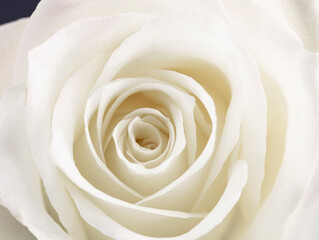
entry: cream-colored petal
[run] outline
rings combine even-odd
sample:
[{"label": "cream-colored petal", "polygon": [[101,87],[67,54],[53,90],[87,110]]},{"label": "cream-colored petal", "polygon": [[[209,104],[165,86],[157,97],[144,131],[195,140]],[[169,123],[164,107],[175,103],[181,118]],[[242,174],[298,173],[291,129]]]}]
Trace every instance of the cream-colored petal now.
[{"label": "cream-colored petal", "polygon": [[308,0],[298,1],[300,0],[286,0],[278,1],[274,0],[265,2],[261,0],[252,0],[253,4],[254,3],[265,12],[266,11],[272,18],[276,17],[276,22],[289,27],[296,33],[302,42],[305,49],[310,51],[319,52],[319,6],[318,1]]},{"label": "cream-colored petal", "polygon": [[[160,236],[166,236],[165,239],[172,240],[193,240],[205,238],[206,239],[216,238],[217,237],[213,231],[215,227],[219,225],[222,220],[227,216],[239,199],[243,188],[245,185],[247,178],[247,164],[243,161],[237,161],[234,165],[230,173],[230,176],[227,187],[216,207],[201,221],[185,233],[179,235],[179,231],[184,230],[179,223],[180,220],[172,218],[168,220],[156,219],[157,224],[145,222],[141,225],[132,219],[125,219],[128,221],[122,221],[118,222],[105,213],[91,202],[89,201],[73,188],[69,188],[78,208],[82,216],[88,224],[100,231],[105,235],[113,239],[124,239],[155,240],[164,239]],[[184,216],[184,220],[189,222],[193,221],[197,222],[196,216],[198,217],[201,215],[195,215],[189,214]],[[139,216],[135,214],[134,218],[137,219]]]},{"label": "cream-colored petal", "polygon": [[28,21],[26,17],[25,19],[21,19],[8,23],[4,24],[0,26],[0,66],[1,64],[0,73],[0,98],[7,87],[13,83],[13,71],[19,46],[21,40],[21,36]]},{"label": "cream-colored petal", "polygon": [[8,23],[0,26],[0,89],[0,110],[1,108],[0,117],[0,127],[8,113],[12,110],[12,107],[17,99],[22,93],[25,87],[26,86],[13,86],[9,88],[8,87],[13,84],[13,79],[14,65],[16,61],[17,54],[22,34],[29,19],[25,18]]},{"label": "cream-colored petal", "polygon": [[[131,209],[126,209],[127,212],[116,208],[110,209],[96,206],[93,201],[91,201],[79,192],[75,191],[75,189],[69,188],[70,192],[73,197],[83,219],[89,223],[93,227],[100,231],[107,236],[113,239],[152,239],[145,236],[160,236],[167,237],[177,235],[189,230],[200,222],[207,213],[185,213],[176,211],[166,214],[161,214],[159,209],[157,214],[151,214],[147,212],[140,211],[133,213]],[[156,213],[157,209],[153,209],[154,213]]]},{"label": "cream-colored petal", "polygon": [[319,205],[319,183],[318,179],[319,175],[319,161],[317,161],[316,165],[309,183],[306,188],[305,192],[299,202],[297,207],[294,211],[289,217],[282,231],[281,235],[280,240],[290,240],[305,239],[314,240],[318,238],[318,227]]},{"label": "cream-colored petal", "polygon": [[[71,239],[68,235],[51,217],[47,212],[42,195],[41,185],[41,181],[38,170],[33,160],[29,145],[23,117],[24,103],[25,96],[23,94],[17,101],[13,110],[5,120],[0,130],[0,179],[1,183],[0,188],[0,201],[2,205],[9,209],[12,215],[24,225],[39,239],[47,239],[51,238],[58,239]],[[3,234],[0,237],[6,239]]]},{"label": "cream-colored petal", "polygon": [[134,12],[159,15],[165,13],[178,13],[191,10],[200,14],[204,12],[211,14],[213,12],[219,14],[218,1],[200,0],[200,5],[198,0],[173,0],[169,1],[163,0],[156,0],[151,2],[147,0],[138,0],[133,3],[129,0],[119,0],[115,1],[111,0],[68,0],[60,1],[42,0],[30,18],[27,29],[23,35],[22,44],[21,48],[19,50],[19,55],[17,64],[15,67],[15,82],[23,82],[27,73],[27,57],[30,50],[41,44],[53,35],[57,31],[69,24],[83,18],[108,16],[113,14]]},{"label": "cream-colored petal", "polygon": [[[285,146],[281,165],[272,190],[264,203],[255,220],[242,239],[277,239],[286,220],[296,207],[305,190],[319,153],[318,146],[319,129],[318,124],[319,120],[318,109],[319,94],[318,77],[319,56],[304,49],[301,42],[293,32],[288,28],[275,21],[260,9],[246,1],[239,2],[231,1],[225,1],[225,6],[234,27],[255,58],[262,70],[272,79],[285,100],[287,115]],[[269,169],[265,172],[266,176],[273,169]],[[238,240],[238,235],[233,237]],[[263,81],[268,81],[264,77]]]},{"label": "cream-colored petal", "polygon": [[[217,204],[212,210],[199,224],[186,234],[177,237],[177,239],[199,239],[202,237],[208,239],[221,238],[223,235],[223,231],[221,236],[216,236],[213,230],[218,226],[233,209],[236,203],[240,200],[243,189],[246,184],[248,176],[248,170],[246,162],[242,160],[237,160],[234,164],[229,170],[229,177],[228,182],[226,188]],[[228,230],[226,227],[225,232],[229,231],[230,225],[228,225]]]},{"label": "cream-colored petal", "polygon": [[315,52],[319,52],[319,5],[318,1],[310,0],[299,1],[297,0],[290,1],[288,0],[283,0],[281,6],[282,6],[282,10],[289,25],[296,33],[303,43],[305,49]]},{"label": "cream-colored petal", "polygon": [[35,236],[30,233],[25,226],[24,226],[20,223],[12,216],[8,210],[3,207],[0,207],[0,237],[4,239],[17,240],[25,239],[28,240],[36,240]]}]

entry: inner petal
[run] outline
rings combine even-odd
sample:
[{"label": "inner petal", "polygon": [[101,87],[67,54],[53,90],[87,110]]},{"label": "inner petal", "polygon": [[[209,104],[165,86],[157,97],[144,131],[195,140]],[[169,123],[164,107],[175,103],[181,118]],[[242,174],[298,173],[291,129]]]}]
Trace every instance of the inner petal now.
[{"label": "inner petal", "polygon": [[[112,139],[112,133],[115,129],[113,128],[118,128],[122,126],[122,130],[119,132],[122,132],[126,130],[130,120],[138,116],[146,122],[154,126],[158,129],[162,139],[163,143],[162,151],[160,155],[156,158],[143,162],[140,161],[133,156],[132,152],[128,146],[123,151],[126,158],[128,160],[132,163],[136,163],[140,164],[149,169],[154,168],[160,165],[172,152],[176,138],[176,134],[180,138],[182,137],[181,132],[183,132],[183,128],[174,128],[174,126],[182,125],[182,121],[177,120],[183,117],[176,118],[176,114],[171,115],[167,110],[163,109],[159,110],[152,108],[139,108],[133,111],[123,111],[126,112],[131,112],[125,116],[121,113],[115,114],[114,119],[111,123],[109,127],[105,129],[105,133],[104,135],[108,136],[104,138],[104,154],[106,152],[109,144]],[[123,106],[119,106],[120,113],[124,110],[129,110]],[[175,113],[180,111],[174,107],[168,111],[176,112]],[[167,113],[170,117],[165,117]],[[129,98],[125,101],[132,99]],[[165,115],[162,113],[166,112]],[[177,131],[175,135],[175,130]]]},{"label": "inner petal", "polygon": [[128,126],[128,144],[133,155],[138,161],[144,162],[157,157],[162,153],[163,149],[162,141],[162,137],[158,129],[154,126],[144,121],[140,117],[136,117]]},{"label": "inner petal", "polygon": [[[150,137],[151,141],[147,143],[144,139],[146,145],[152,143],[161,146],[160,139],[165,139],[159,133],[153,140],[150,136],[160,132],[155,126],[148,123],[143,123],[142,119],[135,118],[135,122],[129,119],[124,119],[117,124],[113,132],[113,138],[108,145],[105,152],[105,158],[107,167],[122,181],[130,187],[134,189],[142,195],[148,195],[157,191],[178,177],[187,169],[188,161],[188,152],[185,147],[186,141],[182,128],[186,127],[192,129],[189,123],[194,119],[192,112],[195,102],[193,97],[183,92],[168,85],[149,79],[135,78],[134,81],[140,81],[141,84],[124,93],[114,101],[110,109],[105,116],[105,120],[111,116],[110,113],[115,112],[122,102],[131,95],[137,92],[142,92],[156,101],[160,102],[173,115],[173,119],[182,118],[176,129],[177,136],[173,150],[165,159],[161,164],[154,168],[148,169],[141,165],[128,160],[125,155],[125,144],[128,138],[130,142],[133,154],[138,153],[143,156],[156,150],[158,150],[158,157],[163,151],[164,147],[158,147],[153,150],[146,149],[140,146],[135,139]],[[133,81],[133,79],[120,79],[115,84],[122,84]],[[144,133],[140,130],[148,126],[150,135]],[[150,117],[143,119],[145,121],[153,121],[155,124],[154,118]],[[135,131],[132,130],[135,123],[140,123],[140,125],[136,125]],[[132,129],[127,131],[129,123]],[[163,128],[162,123],[158,126]],[[109,90],[104,93],[108,94]]]}]

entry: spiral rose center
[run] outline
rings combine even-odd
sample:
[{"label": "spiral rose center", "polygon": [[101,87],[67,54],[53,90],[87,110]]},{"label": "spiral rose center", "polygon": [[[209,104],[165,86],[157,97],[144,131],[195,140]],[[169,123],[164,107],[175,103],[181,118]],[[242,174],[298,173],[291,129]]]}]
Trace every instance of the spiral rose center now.
[{"label": "spiral rose center", "polygon": [[[167,135],[159,128],[159,124],[163,125],[163,123],[155,117],[151,115],[148,115],[144,117],[137,116],[131,120],[128,126],[127,131],[128,135],[127,140],[130,151],[136,159],[143,162],[146,159],[152,159],[156,158],[162,154],[164,149],[167,144]],[[166,126],[163,126],[167,131]]]},{"label": "spiral rose center", "polygon": [[141,147],[151,150],[153,150],[158,147],[158,145],[149,141],[151,140],[148,138],[144,139],[146,138],[138,138],[137,140],[136,138],[136,143],[138,143]]},{"label": "spiral rose center", "polygon": [[158,130],[152,125],[146,122],[139,118],[136,118],[136,120],[132,122],[129,126],[129,140],[133,142],[133,139],[135,143],[134,145],[139,148],[142,148],[148,150],[154,150],[161,145],[161,137]]}]

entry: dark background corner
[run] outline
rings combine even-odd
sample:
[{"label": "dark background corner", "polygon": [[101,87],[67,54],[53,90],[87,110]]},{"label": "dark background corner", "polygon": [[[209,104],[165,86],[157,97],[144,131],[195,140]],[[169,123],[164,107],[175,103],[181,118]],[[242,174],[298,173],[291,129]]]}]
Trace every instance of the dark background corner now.
[{"label": "dark background corner", "polygon": [[0,24],[2,24],[13,21],[17,19],[25,17],[29,17],[35,9],[40,0],[0,0]]}]

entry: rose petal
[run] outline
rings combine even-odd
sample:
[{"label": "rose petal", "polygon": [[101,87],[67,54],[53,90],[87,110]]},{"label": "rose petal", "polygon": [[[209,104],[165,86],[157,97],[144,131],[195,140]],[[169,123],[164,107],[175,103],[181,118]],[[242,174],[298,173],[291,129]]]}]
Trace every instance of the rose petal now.
[{"label": "rose petal", "polygon": [[[78,207],[82,217],[93,227],[100,231],[105,235],[113,239],[132,239],[147,240],[164,239],[160,237],[153,237],[150,235],[176,235],[183,229],[177,229],[179,226],[177,219],[171,219],[170,221],[157,219],[157,225],[153,225],[153,221],[149,227],[146,221],[143,226],[138,224],[132,219],[128,219],[119,221],[121,224],[115,221],[89,201],[78,192],[74,191],[75,189],[70,188],[71,193],[74,197],[75,202]],[[243,161],[237,161],[232,169],[227,187],[221,199],[214,209],[200,222],[192,229],[185,233],[175,237],[166,237],[166,239],[177,240],[181,239],[186,240],[190,239],[194,240],[206,236],[215,237],[212,230],[223,220],[239,199],[243,188],[245,185],[247,178],[247,164]],[[191,220],[196,221],[196,218]],[[137,214],[133,217],[136,218]],[[166,224],[170,224],[167,227]],[[141,234],[138,232],[144,232]]]},{"label": "rose petal", "polygon": [[[242,239],[274,239],[278,238],[283,225],[289,216],[297,206],[299,200],[305,189],[318,155],[319,129],[318,124],[319,120],[318,109],[319,90],[318,83],[319,55],[305,50],[296,35],[288,28],[274,21],[260,9],[246,1],[242,1],[239,5],[236,1],[225,1],[225,6],[235,28],[240,36],[251,51],[264,72],[272,78],[284,98],[287,105],[287,131],[285,141],[285,149],[281,166],[274,185],[273,189],[260,210],[257,217],[246,234]],[[233,239],[238,239],[235,235]]]},{"label": "rose petal", "polygon": [[297,207],[294,211],[289,217],[286,223],[285,227],[282,231],[280,240],[294,240],[301,239],[314,240],[318,238],[319,232],[318,228],[319,224],[318,222],[319,210],[319,183],[318,179],[319,175],[319,161],[317,161],[316,166],[314,170],[310,181],[302,197],[299,202]]},{"label": "rose petal", "polygon": [[[74,166],[68,166],[69,170],[67,172],[68,176],[78,185],[82,188],[89,192],[96,188],[99,190],[99,195],[103,195],[106,194],[111,196],[128,202],[133,203],[142,199],[143,197],[135,191],[127,186],[121,181],[104,165],[99,166],[96,162],[98,157],[91,152],[92,147],[89,143],[86,134],[82,133],[78,140],[75,142],[74,149],[74,159],[71,158],[69,153],[68,161],[76,161]],[[80,176],[74,177],[80,173],[82,176],[83,180],[87,183],[84,185],[76,180]],[[71,152],[69,149],[64,149],[65,153]],[[73,171],[75,173],[70,173]]]},{"label": "rose petal", "polygon": [[[109,237],[122,240],[125,235],[129,239],[135,239],[134,236],[138,232],[143,235],[138,235],[139,239],[143,239],[144,235],[157,235],[168,236],[182,233],[188,230],[198,224],[207,213],[186,213],[174,211],[167,211],[152,209],[153,213],[145,211],[138,211],[130,209],[117,208],[120,206],[115,206],[111,208],[104,206],[95,205],[93,201],[72,188],[69,188],[71,194],[84,220],[88,222],[93,227],[101,231],[101,227],[103,228],[102,233]],[[130,232],[133,238],[126,233]]]},{"label": "rose petal", "polygon": [[22,43],[19,51],[17,63],[15,67],[15,82],[23,82],[27,73],[27,58],[28,52],[49,38],[57,31],[69,24],[83,18],[107,16],[114,14],[131,12],[144,13],[159,15],[167,12],[174,13],[188,11],[190,9],[194,12],[201,13],[205,12],[209,14],[212,12],[216,13],[220,9],[218,1],[212,1],[202,0],[200,5],[197,0],[184,0],[181,4],[181,0],[173,0],[169,1],[163,0],[156,0],[151,2],[147,0],[138,0],[133,3],[129,0],[119,0],[115,1],[111,0],[68,0],[60,1],[42,0],[37,7],[35,11],[30,18],[27,29],[23,35]]},{"label": "rose petal", "polygon": [[17,98],[21,95],[24,89],[24,86],[13,86],[9,88],[5,91],[6,88],[10,86],[13,82],[13,70],[16,59],[19,44],[20,44],[22,32],[23,32],[28,21],[28,19],[21,19],[19,20],[5,24],[0,26],[0,66],[1,64],[0,73],[1,78],[0,83],[0,110],[1,108],[0,117],[0,127],[8,113],[12,110],[12,107]]},{"label": "rose petal", "polygon": [[7,209],[0,207],[0,233],[1,237],[5,239],[16,240],[26,239],[27,240],[36,240],[36,238],[28,231],[26,227],[25,227],[20,223],[9,213]]},{"label": "rose petal", "polygon": [[42,196],[41,185],[41,181],[39,177],[38,170],[34,164],[30,150],[24,123],[23,114],[24,100],[25,96],[23,94],[14,106],[13,110],[5,120],[0,131],[0,180],[2,184],[0,186],[0,196],[1,204],[10,210],[11,214],[29,229],[37,238],[46,239],[52,238],[57,239],[71,239],[53,219],[47,213]]},{"label": "rose petal", "polygon": [[315,52],[319,52],[319,6],[318,1],[314,1],[310,0],[300,1],[297,0],[291,1],[286,0],[282,2],[282,8],[286,18],[289,25],[297,34],[303,43],[305,49]]},{"label": "rose petal", "polygon": [[0,26],[0,66],[1,64],[0,73],[1,78],[0,85],[0,98],[4,91],[13,81],[13,70],[20,41],[21,41],[21,36],[26,25],[29,19],[25,18],[26,19],[20,19]]},{"label": "rose petal", "polygon": [[267,1],[267,2],[260,0],[253,0],[252,2],[256,4],[259,8],[275,17],[277,22],[284,26],[285,25],[290,27],[298,36],[303,43],[306,50],[313,51],[319,51],[319,14],[319,5],[317,1],[307,0],[301,1],[295,0],[291,1],[287,0],[281,1]]},{"label": "rose petal", "polygon": [[273,187],[276,180],[276,177],[281,166],[284,155],[285,149],[285,142],[287,131],[287,103],[285,98],[281,90],[274,80],[264,72],[262,70],[261,75],[267,100],[267,147],[265,167],[265,171],[266,173],[263,181],[262,198],[262,202],[267,198]]}]

